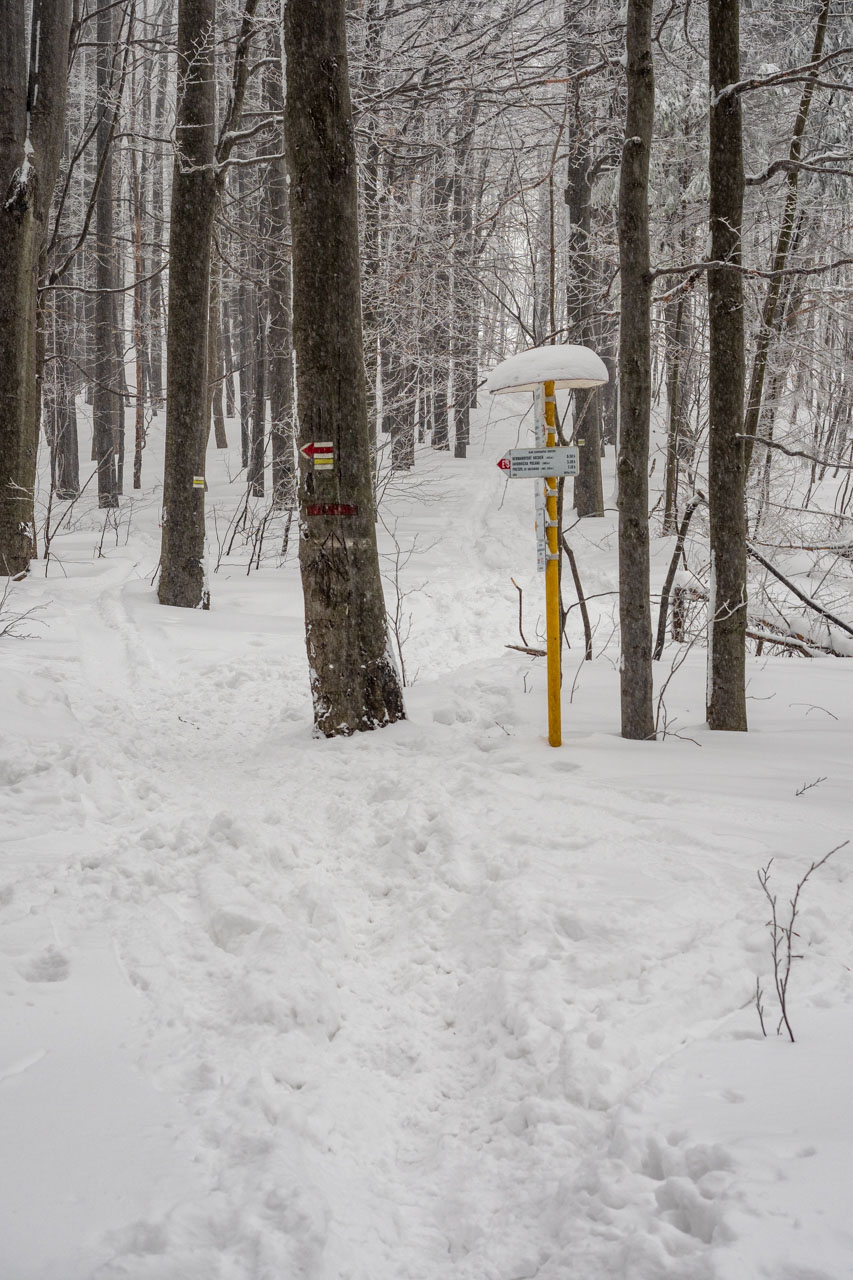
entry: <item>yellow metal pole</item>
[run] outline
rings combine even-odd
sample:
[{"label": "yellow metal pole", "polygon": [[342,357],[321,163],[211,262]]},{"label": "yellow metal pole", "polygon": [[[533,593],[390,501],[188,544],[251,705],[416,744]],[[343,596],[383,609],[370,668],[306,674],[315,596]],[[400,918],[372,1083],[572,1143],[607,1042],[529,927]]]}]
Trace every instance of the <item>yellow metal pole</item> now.
[{"label": "yellow metal pole", "polygon": [[[546,503],[546,561],[545,578],[546,600],[546,634],[549,742],[552,747],[561,746],[561,635],[557,514],[557,478],[549,477],[544,480]],[[554,447],[556,443],[555,387],[553,380],[544,383],[546,447]]]}]

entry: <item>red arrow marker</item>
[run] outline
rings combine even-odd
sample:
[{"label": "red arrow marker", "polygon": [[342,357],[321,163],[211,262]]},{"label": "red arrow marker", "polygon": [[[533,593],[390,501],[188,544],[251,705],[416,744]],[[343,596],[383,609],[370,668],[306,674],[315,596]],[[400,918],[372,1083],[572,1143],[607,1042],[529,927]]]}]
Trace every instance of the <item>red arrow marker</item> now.
[{"label": "red arrow marker", "polygon": [[316,457],[329,457],[333,456],[334,448],[332,442],[319,442],[313,441],[300,447],[300,453],[305,457],[310,460]]},{"label": "red arrow marker", "polygon": [[511,461],[508,456],[500,459],[497,463],[498,468],[504,471],[509,471],[511,468]]}]

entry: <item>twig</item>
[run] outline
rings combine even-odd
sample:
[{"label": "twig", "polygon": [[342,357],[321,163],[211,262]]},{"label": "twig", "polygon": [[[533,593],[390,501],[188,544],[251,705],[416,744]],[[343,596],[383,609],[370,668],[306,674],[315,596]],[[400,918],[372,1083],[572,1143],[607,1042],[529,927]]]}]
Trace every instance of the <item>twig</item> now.
[{"label": "twig", "polygon": [[512,582],[519,594],[519,599],[518,603],[519,611],[518,626],[521,639],[526,650],[528,643],[523,631],[523,590],[515,580],[514,578],[510,578]]},{"label": "twig", "polygon": [[676,543],[662,590],[653,660],[660,660],[664,648],[670,596],[673,584],[681,557],[690,521],[696,508],[707,500],[702,493],[696,493],[688,503],[678,529]]},{"label": "twig", "polygon": [[853,464],[847,464],[840,461],[822,458],[802,450],[791,449],[776,441],[761,436],[738,433],[738,439],[749,440],[766,447],[776,449],[790,457],[803,459],[824,467],[832,467],[841,470],[853,471]]},{"label": "twig", "polygon": [[760,984],[760,979],[756,975],[756,981],[755,1002],[763,1035],[766,1037],[767,1033],[763,1013],[762,995],[763,993]]},{"label": "twig", "polygon": [[774,974],[774,982],[781,1012],[777,1035],[785,1025],[791,1043],[795,1042],[788,1009],[788,989],[793,961],[803,957],[793,951],[794,939],[799,937],[795,929],[801,892],[812,874],[819,869],[837,852],[850,843],[846,840],[812,863],[797,885],[793,897],[790,901],[790,914],[786,923],[780,922],[777,910],[777,896],[771,892],[769,886],[770,870],[773,859],[757,872],[758,881],[771,907],[771,918],[767,925],[771,933],[771,952]]},{"label": "twig", "polygon": [[799,796],[811,789],[821,784],[822,782],[827,780],[826,776],[820,776],[813,781],[805,784],[795,791],[795,795]]},{"label": "twig", "polygon": [[[592,634],[586,599],[584,595],[574,554],[565,534],[562,534],[562,543],[570,568],[577,596],[577,603],[580,608],[583,624],[585,640],[585,661],[592,661]],[[564,613],[564,622],[568,612]]]}]

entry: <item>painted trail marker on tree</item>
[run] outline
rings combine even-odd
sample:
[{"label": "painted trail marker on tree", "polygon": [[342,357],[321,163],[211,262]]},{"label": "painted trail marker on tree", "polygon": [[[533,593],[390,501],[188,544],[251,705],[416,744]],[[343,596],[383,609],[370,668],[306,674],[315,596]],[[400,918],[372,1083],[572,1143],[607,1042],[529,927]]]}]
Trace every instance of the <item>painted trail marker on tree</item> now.
[{"label": "painted trail marker on tree", "polygon": [[[511,451],[496,464],[511,478],[543,478],[544,515],[540,518],[537,502],[537,558],[545,566],[549,744],[561,746],[561,617],[559,587],[559,555],[557,499],[557,477],[578,474],[578,448],[556,445],[556,389],[597,387],[609,381],[606,366],[596,353],[586,347],[564,344],[536,348],[516,355],[498,365],[489,376],[485,387],[493,394],[532,391],[536,394],[537,448]],[[542,531],[546,537],[542,547]]]},{"label": "painted trail marker on tree", "polygon": [[313,462],[314,470],[325,470],[332,469],[334,465],[334,446],[332,442],[324,442],[312,441],[300,447],[300,453],[307,459]]}]

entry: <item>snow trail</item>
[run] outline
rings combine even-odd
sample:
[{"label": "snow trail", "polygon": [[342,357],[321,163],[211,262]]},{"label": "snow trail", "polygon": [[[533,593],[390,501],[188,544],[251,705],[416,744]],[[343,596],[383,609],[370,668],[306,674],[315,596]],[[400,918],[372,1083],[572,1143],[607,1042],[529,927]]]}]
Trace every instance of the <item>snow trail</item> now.
[{"label": "snow trail", "polygon": [[[0,1088],[13,1103],[1,1135],[23,1153],[4,1211],[26,1222],[3,1269],[11,1280],[499,1280],[721,1279],[782,1274],[780,1257],[799,1258],[787,1231],[768,1239],[775,1211],[760,1182],[780,1166],[768,1145],[753,1160],[721,1114],[754,1115],[753,1065],[735,1088],[744,1053],[782,1052],[761,1041],[749,998],[767,949],[754,869],[777,855],[781,882],[832,843],[850,810],[844,780],[853,756],[849,692],[841,726],[798,711],[784,661],[753,674],[759,697],[785,689],[785,704],[756,703],[756,732],[733,741],[702,731],[700,663],[685,666],[671,695],[692,742],[626,743],[614,736],[618,679],[607,661],[586,665],[566,714],[566,748],[554,753],[543,743],[544,675],[535,661],[503,648],[517,639],[511,573],[527,574],[532,632],[536,615],[531,496],[526,485],[505,491],[487,446],[478,458],[433,463],[441,507],[394,498],[402,537],[445,538],[408,567],[412,611],[410,721],[354,740],[313,741],[294,566],[216,576],[210,614],[159,609],[147,579],[155,538],[143,530],[85,577],[26,583],[28,599],[46,601],[46,640],[10,651],[4,703],[16,728],[0,763],[8,802],[0,915],[5,996],[16,1030],[0,1064]],[[804,935],[820,966],[797,974],[809,1013],[849,1007],[851,918],[836,909],[851,880],[842,862],[810,889]],[[836,1213],[816,1278],[837,1280],[847,1227]],[[820,701],[836,669],[816,659],[799,694]],[[53,1144],[67,1148],[43,1202],[34,1191]],[[793,797],[804,769],[832,776],[824,796]],[[606,551],[591,557],[589,575],[607,585]],[[693,1083],[705,1058],[719,1064],[705,1085]],[[40,1100],[52,1092],[57,1106],[37,1125]],[[703,1131],[702,1112],[714,1113],[718,1138]],[[611,524],[593,535],[605,548]]]}]

